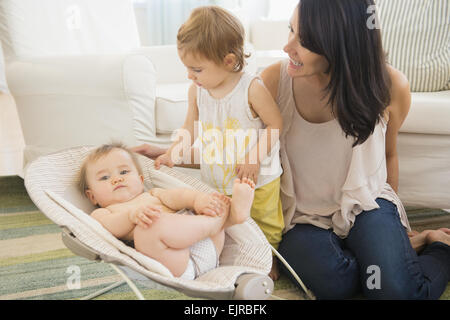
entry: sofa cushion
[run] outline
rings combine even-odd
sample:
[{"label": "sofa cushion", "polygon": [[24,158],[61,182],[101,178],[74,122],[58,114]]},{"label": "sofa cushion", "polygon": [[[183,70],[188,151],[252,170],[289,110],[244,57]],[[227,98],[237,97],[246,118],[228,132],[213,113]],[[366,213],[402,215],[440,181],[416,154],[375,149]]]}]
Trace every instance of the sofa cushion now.
[{"label": "sofa cushion", "polygon": [[410,81],[411,91],[420,92],[440,91],[450,88],[450,9],[450,2],[446,0],[376,0],[379,12],[379,20],[381,28],[384,49],[387,53],[389,63],[404,73]]},{"label": "sofa cushion", "polygon": [[412,101],[410,110],[407,117],[400,130],[400,132],[429,134],[450,135],[450,90],[435,92],[412,92],[411,97]]},{"label": "sofa cushion", "polygon": [[140,46],[140,42],[133,9],[132,1],[124,0],[79,0],[75,1],[71,0],[0,0],[0,39],[3,44],[4,53],[6,58],[16,56],[20,57],[33,56],[74,54],[113,53],[125,53],[136,47]]},{"label": "sofa cushion", "polygon": [[156,130],[157,134],[171,133],[175,130],[181,128],[184,123],[187,111],[188,103],[188,89],[191,83],[186,81],[185,83],[161,84],[156,86],[156,103],[155,108]]}]

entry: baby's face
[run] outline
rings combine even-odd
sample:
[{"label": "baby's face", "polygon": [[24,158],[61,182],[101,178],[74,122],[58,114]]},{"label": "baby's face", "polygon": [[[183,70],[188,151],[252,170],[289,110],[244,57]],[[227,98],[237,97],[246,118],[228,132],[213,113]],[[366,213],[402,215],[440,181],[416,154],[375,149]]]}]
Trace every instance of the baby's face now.
[{"label": "baby's face", "polygon": [[88,187],[86,191],[86,195],[93,204],[102,207],[106,207],[113,204],[125,202],[131,200],[144,191],[143,176],[139,174],[131,156],[125,150],[119,149],[114,149],[106,155],[88,164],[86,172]]}]

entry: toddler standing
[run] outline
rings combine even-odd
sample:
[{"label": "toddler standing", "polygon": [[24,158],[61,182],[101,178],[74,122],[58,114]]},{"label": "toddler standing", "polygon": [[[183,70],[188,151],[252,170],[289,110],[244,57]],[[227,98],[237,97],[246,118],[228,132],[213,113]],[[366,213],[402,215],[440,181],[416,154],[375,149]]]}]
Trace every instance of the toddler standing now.
[{"label": "toddler standing", "polygon": [[[181,146],[181,140],[176,140],[167,151],[156,159],[155,168],[164,163],[171,168],[180,156],[194,161],[194,156],[186,157],[187,151],[193,151],[194,134],[198,135],[201,178],[220,192],[232,196],[233,180],[247,178],[253,180],[256,185],[251,212],[251,216],[259,226],[272,246],[278,248],[284,226],[280,195],[280,177],[282,170],[280,165],[278,136],[282,128],[282,119],[277,105],[258,77],[243,71],[246,55],[244,51],[244,30],[238,19],[224,9],[214,6],[196,8],[179,30],[177,37],[177,46],[179,55],[188,72],[188,78],[193,82],[188,91],[188,111],[182,130],[189,135],[188,148]],[[275,279],[279,276],[274,262],[270,276]]]}]

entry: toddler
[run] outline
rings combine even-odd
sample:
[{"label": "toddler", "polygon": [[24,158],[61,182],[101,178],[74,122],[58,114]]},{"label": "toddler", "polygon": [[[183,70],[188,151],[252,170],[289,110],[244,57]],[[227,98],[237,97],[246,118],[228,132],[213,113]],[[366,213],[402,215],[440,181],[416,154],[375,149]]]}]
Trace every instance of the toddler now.
[{"label": "toddler", "polygon": [[[168,189],[154,188],[145,193],[144,188],[144,177],[133,153],[120,144],[111,144],[95,149],[85,160],[80,171],[79,188],[93,204],[99,207],[90,214],[115,236],[123,240],[133,240],[136,250],[160,262],[168,268],[174,276],[193,279],[218,266],[218,260],[224,244],[224,229],[235,224],[243,223],[249,216],[255,185],[247,179],[235,180],[233,187],[234,196],[232,200],[224,195],[217,193],[208,194],[191,189]],[[188,214],[174,214],[178,211]]]},{"label": "toddler", "polygon": [[[178,54],[188,73],[188,78],[193,81],[188,92],[188,109],[186,119],[181,131],[189,136],[189,149],[182,145],[180,140],[175,141],[167,151],[156,159],[155,168],[162,164],[172,167],[180,157],[195,162],[195,148],[191,148],[194,141],[194,134],[198,135],[200,146],[200,169],[203,180],[225,195],[236,196],[233,191],[233,180],[247,178],[252,180],[256,185],[251,212],[251,216],[259,226],[272,246],[278,248],[284,226],[280,195],[280,177],[282,170],[280,165],[278,136],[282,128],[282,119],[277,105],[258,77],[243,71],[246,55],[244,51],[244,30],[238,19],[224,9],[214,6],[196,8],[178,31],[177,40]],[[275,259],[270,276],[277,279]],[[186,151],[191,152],[191,156],[186,156]]]}]

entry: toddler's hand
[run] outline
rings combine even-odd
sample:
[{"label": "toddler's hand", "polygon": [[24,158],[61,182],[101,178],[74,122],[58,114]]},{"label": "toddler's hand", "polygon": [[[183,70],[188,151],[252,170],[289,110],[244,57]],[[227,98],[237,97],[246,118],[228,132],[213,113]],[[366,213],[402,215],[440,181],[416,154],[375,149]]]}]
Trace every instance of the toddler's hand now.
[{"label": "toddler's hand", "polygon": [[174,166],[174,162],[171,159],[170,155],[169,155],[166,153],[164,153],[157,158],[154,163],[155,169],[157,169],[157,171],[160,167],[160,165],[165,165],[171,168]]},{"label": "toddler's hand", "polygon": [[255,164],[249,164],[247,160],[246,163],[242,164],[237,164],[235,170],[237,177],[241,180],[244,178],[251,179],[256,185],[259,174],[260,168],[260,167],[259,163]]},{"label": "toddler's hand", "polygon": [[152,205],[148,205],[136,209],[129,212],[129,219],[131,222],[144,228],[148,228],[153,222],[159,218],[161,212],[161,208],[158,206]]}]

